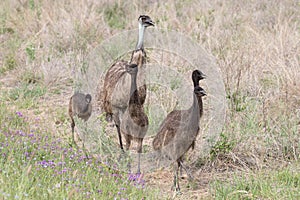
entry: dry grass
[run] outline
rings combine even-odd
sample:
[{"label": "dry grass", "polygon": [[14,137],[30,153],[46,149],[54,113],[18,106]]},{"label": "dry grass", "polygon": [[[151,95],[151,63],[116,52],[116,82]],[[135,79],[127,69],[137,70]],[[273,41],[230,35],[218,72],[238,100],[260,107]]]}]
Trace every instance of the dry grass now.
[{"label": "dry grass", "polygon": [[[195,173],[215,173],[219,176],[221,171],[241,171],[262,170],[270,167],[276,169],[289,164],[299,162],[300,86],[300,30],[300,6],[298,1],[286,0],[264,1],[184,1],[168,1],[164,2],[153,0],[142,2],[136,0],[121,2],[88,0],[74,1],[65,0],[59,1],[44,0],[40,1],[32,0],[5,0],[0,2],[0,61],[1,91],[9,90],[32,80],[37,80],[48,89],[46,95],[38,101],[41,105],[38,112],[28,107],[29,112],[35,117],[45,118],[45,127],[50,127],[58,134],[67,134],[69,122],[65,113],[68,100],[72,93],[78,72],[84,65],[85,59],[91,50],[97,46],[105,39],[121,31],[136,28],[137,16],[143,13],[149,14],[156,23],[156,27],[163,29],[174,29],[192,38],[215,56],[223,76],[227,94],[228,106],[226,124],[223,141],[216,146],[213,153],[213,159],[204,160],[194,157],[195,153],[190,153],[189,158]],[[165,179],[163,175],[157,174],[161,179],[151,179],[155,185]],[[167,177],[168,182],[162,185],[169,185],[172,177]],[[27,79],[22,79],[25,74],[30,74]],[[18,105],[14,105],[11,109],[18,109]],[[6,103],[12,105],[12,101]]]}]

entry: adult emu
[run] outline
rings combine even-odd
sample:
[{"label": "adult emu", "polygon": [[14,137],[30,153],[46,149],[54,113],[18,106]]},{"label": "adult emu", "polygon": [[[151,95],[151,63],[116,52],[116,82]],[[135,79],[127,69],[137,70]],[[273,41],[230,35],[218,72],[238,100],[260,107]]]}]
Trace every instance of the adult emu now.
[{"label": "adult emu", "polygon": [[120,147],[123,150],[122,138],[120,130],[121,121],[122,115],[127,108],[130,97],[130,90],[131,86],[130,82],[130,75],[126,71],[126,66],[130,64],[136,64],[140,70],[137,74],[138,96],[140,103],[144,104],[146,97],[146,92],[145,77],[144,66],[146,59],[146,55],[144,49],[144,35],[146,28],[150,26],[154,26],[154,23],[149,16],[142,15],[138,18],[139,26],[139,30],[138,41],[135,49],[132,53],[131,59],[129,62],[121,60],[122,61],[118,61],[111,66],[107,72],[104,79],[104,84],[101,91],[99,96],[101,110],[106,112],[106,119],[109,120],[113,119],[117,129],[119,139]]}]

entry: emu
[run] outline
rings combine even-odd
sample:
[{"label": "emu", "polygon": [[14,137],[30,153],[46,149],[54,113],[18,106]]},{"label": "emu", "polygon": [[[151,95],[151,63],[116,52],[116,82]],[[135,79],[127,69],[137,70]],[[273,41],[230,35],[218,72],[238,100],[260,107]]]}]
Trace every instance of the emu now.
[{"label": "emu", "polygon": [[75,93],[70,99],[69,104],[69,115],[71,119],[72,138],[73,144],[77,144],[75,143],[74,130],[75,124],[74,117],[76,116],[86,122],[90,117],[92,113],[92,106],[91,102],[92,98],[90,94]]},{"label": "emu", "polygon": [[183,167],[187,171],[182,161],[184,155],[190,148],[194,148],[196,138],[200,129],[199,125],[199,121],[203,114],[203,106],[202,97],[206,95],[205,90],[199,86],[199,80],[205,78],[204,74],[198,70],[192,72],[192,77],[195,87],[194,86],[193,102],[192,106],[186,110],[174,110],[170,112],[160,126],[159,130],[153,141],[153,148],[154,150],[166,153],[172,160],[176,160],[174,167],[174,187],[177,192],[180,192],[180,188],[179,184],[178,173],[179,168]]},{"label": "emu", "polygon": [[117,129],[120,147],[123,152],[122,136],[121,135],[120,128],[122,115],[127,108],[130,97],[130,75],[126,71],[126,66],[129,64],[136,64],[140,70],[137,74],[138,96],[140,104],[144,104],[146,97],[146,91],[144,65],[146,61],[146,55],[144,49],[144,33],[147,27],[154,26],[154,23],[150,17],[145,15],[141,15],[138,19],[139,25],[139,30],[138,41],[135,50],[132,52],[131,59],[129,62],[121,60],[115,63],[109,68],[105,76],[104,80],[104,84],[101,91],[99,97],[101,110],[106,112],[106,118],[109,122],[112,118]]},{"label": "emu", "polygon": [[[205,79],[206,77],[206,75],[202,72],[199,70],[194,70],[192,73],[192,79],[194,87],[200,86],[199,85],[199,81]],[[194,140],[192,144],[191,149],[194,150],[196,141]],[[203,114],[203,110],[202,108],[200,115],[201,118]]]},{"label": "emu", "polygon": [[135,63],[130,65],[126,66],[126,70],[131,76],[131,80],[130,97],[129,101],[128,106],[123,116],[121,126],[121,132],[124,136],[126,141],[126,150],[129,150],[131,143],[132,139],[133,139],[137,140],[138,144],[137,150],[138,156],[138,166],[137,173],[140,173],[140,155],[142,152],[142,143],[148,129],[148,118],[144,111],[144,109],[143,105],[140,101],[139,97],[139,93],[138,93],[136,80],[137,78],[138,67]]}]

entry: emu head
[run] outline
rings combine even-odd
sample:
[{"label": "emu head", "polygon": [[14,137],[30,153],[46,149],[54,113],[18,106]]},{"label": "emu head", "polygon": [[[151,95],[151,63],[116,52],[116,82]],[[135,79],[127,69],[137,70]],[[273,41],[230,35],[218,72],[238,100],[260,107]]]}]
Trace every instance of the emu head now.
[{"label": "emu head", "polygon": [[194,89],[194,93],[197,95],[202,97],[207,95],[206,91],[201,87],[200,86],[196,86]]},{"label": "emu head", "polygon": [[88,94],[85,96],[85,100],[87,104],[91,103],[92,98],[90,94]]},{"label": "emu head", "polygon": [[154,23],[150,17],[146,15],[140,15],[138,19],[140,25],[146,27],[150,26],[154,26]]},{"label": "emu head", "polygon": [[197,82],[201,80],[206,78],[206,75],[199,70],[194,70],[192,74],[192,78],[194,82],[195,80]]}]

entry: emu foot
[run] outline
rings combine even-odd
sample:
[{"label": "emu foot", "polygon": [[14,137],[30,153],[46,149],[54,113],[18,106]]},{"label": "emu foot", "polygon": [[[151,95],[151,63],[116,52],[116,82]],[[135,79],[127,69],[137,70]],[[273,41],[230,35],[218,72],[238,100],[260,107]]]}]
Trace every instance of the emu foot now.
[{"label": "emu foot", "polygon": [[175,197],[183,194],[180,190],[179,188],[175,188],[175,190],[172,186],[172,190],[174,190],[173,196],[172,199],[175,199]]}]

